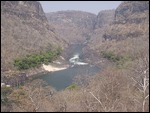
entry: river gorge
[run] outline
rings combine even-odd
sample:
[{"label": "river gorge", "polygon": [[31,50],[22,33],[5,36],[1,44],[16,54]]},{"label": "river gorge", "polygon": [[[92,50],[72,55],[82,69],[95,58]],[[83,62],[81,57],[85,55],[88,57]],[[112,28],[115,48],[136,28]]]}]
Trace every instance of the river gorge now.
[{"label": "river gorge", "polygon": [[[49,72],[45,74],[38,74],[38,76],[35,76],[34,79],[41,79],[47,82],[48,84],[49,85],[53,87],[57,90],[61,90],[64,89],[73,83],[74,81],[73,79],[77,76],[90,76],[94,75],[101,70],[100,69],[100,68],[92,64],[88,64],[87,62],[84,62],[83,53],[82,51],[83,49],[86,45],[86,43],[82,43],[84,44],[74,44],[70,45],[66,51],[65,51],[68,56],[65,57],[65,55],[64,56],[65,58],[64,59],[61,55],[61,60],[55,61],[49,65],[43,65],[46,71],[47,68],[51,69],[51,72],[49,69]],[[53,72],[52,70],[53,68]]]}]

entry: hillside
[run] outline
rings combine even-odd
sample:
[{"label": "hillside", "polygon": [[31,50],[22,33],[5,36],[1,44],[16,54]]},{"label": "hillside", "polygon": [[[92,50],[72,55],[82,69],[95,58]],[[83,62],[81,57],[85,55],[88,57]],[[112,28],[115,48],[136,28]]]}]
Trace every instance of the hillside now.
[{"label": "hillside", "polygon": [[103,40],[104,39],[100,37],[103,37],[104,33],[105,33],[107,28],[112,24],[113,24],[114,20],[115,12],[115,10],[103,10],[99,12],[96,19],[95,29],[93,30],[92,37],[89,43],[89,45],[92,45],[97,46],[95,45],[99,46],[100,45],[96,43],[101,43]]},{"label": "hillside", "polygon": [[[88,50],[85,49],[85,54],[89,54],[88,53],[89,50],[93,50],[98,54],[99,54],[101,58],[101,51],[112,51],[117,54],[122,55],[129,55],[129,53],[132,57],[139,53],[139,51],[145,51],[144,55],[145,53],[146,55],[148,51],[149,33],[149,2],[137,1],[139,2],[122,2],[115,11],[114,16],[114,18],[111,18],[111,24],[108,26],[102,27],[100,30],[99,28],[95,30],[95,36],[93,35],[92,39],[91,37],[91,41],[88,45]],[[90,55],[93,56],[95,55]]]},{"label": "hillside", "polygon": [[115,14],[115,10],[103,10],[99,12],[97,16],[96,23],[96,28],[100,28],[110,25],[114,20],[113,21]]},{"label": "hillside", "polygon": [[38,53],[47,49],[52,49],[58,46],[58,45],[63,47],[65,44],[65,42],[58,38],[58,37],[55,32],[55,28],[50,25],[49,24],[41,6],[42,5],[38,2],[28,1],[1,1],[1,67],[2,65],[1,70],[2,71],[8,70],[13,68],[13,62],[15,58],[22,57],[28,54],[33,53]]},{"label": "hillside", "polygon": [[105,39],[117,39],[117,40],[121,39],[125,39],[129,37],[130,38],[139,37],[145,34],[147,35],[148,34],[149,22],[149,2],[147,1],[136,1],[138,2],[126,1],[128,2],[124,2],[116,9],[115,13],[114,24],[110,26],[107,30],[107,32],[104,36]]},{"label": "hillside", "polygon": [[95,27],[96,21],[96,15],[89,13],[81,11],[74,11],[70,10],[72,11],[61,11],[49,13],[46,13],[46,15],[48,19],[49,23],[55,27],[56,31],[59,35],[59,37],[65,40],[69,43],[73,43],[86,41],[85,40],[85,39],[90,37],[90,34]]}]

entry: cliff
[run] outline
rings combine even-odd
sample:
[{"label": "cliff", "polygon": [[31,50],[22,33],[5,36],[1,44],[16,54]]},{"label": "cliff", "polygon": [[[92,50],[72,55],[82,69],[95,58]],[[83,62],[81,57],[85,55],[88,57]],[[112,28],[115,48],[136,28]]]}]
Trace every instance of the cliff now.
[{"label": "cliff", "polygon": [[115,39],[120,40],[128,38],[134,38],[139,37],[145,34],[148,34],[149,24],[149,1],[128,1],[121,3],[117,9],[116,8],[114,22],[107,30],[103,37],[106,39]]},{"label": "cliff", "polygon": [[65,42],[59,39],[55,32],[55,28],[50,25],[49,24],[41,6],[42,5],[38,2],[32,1],[1,1],[1,67],[2,65],[1,71],[7,70],[13,68],[13,60],[16,58],[24,56],[31,53],[37,53],[41,51],[45,51],[47,49],[52,49],[59,45],[60,46],[64,46]]}]

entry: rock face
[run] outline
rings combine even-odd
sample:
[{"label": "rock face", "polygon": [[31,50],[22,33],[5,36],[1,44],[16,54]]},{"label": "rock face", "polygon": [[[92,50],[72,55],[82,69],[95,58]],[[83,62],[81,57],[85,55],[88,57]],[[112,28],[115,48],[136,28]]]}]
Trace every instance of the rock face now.
[{"label": "rock face", "polygon": [[148,34],[149,24],[149,1],[127,1],[122,3],[121,3],[119,7],[116,9],[115,14],[115,19],[114,24],[111,25],[106,31],[106,33],[103,37],[106,39],[115,39],[120,40],[128,38],[134,38],[139,37],[145,34]]},{"label": "rock face", "polygon": [[54,25],[56,30],[60,37],[61,38],[65,40],[69,43],[80,42],[86,39],[87,38],[89,38],[90,32],[95,28],[96,20],[96,15],[90,13],[79,11],[57,11],[59,12],[47,13],[46,15],[50,24]]},{"label": "rock face", "polygon": [[131,1],[126,1],[121,4],[120,5],[116,10],[115,13],[115,21],[119,23],[124,23],[122,24],[126,23],[126,22],[139,24],[140,23],[146,19],[147,15],[145,15],[149,10],[149,1],[133,1],[135,2]]},{"label": "rock face", "polygon": [[62,46],[64,42],[57,37],[55,33],[55,29],[51,26],[49,24],[41,6],[39,2],[31,1],[1,1],[1,65],[3,70],[12,68],[13,66],[13,60],[18,57],[27,55],[28,54],[35,52],[39,52],[48,49],[48,47],[52,48],[58,45]]},{"label": "rock face", "polygon": [[103,10],[105,11],[100,11],[97,16],[96,24],[96,28],[101,28],[109,25],[112,24],[113,20],[114,22],[115,10]]}]

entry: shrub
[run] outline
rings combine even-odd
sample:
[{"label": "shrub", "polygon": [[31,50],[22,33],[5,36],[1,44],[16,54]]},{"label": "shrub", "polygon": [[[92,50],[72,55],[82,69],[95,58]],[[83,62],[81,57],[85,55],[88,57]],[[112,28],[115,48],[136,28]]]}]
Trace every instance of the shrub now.
[{"label": "shrub", "polygon": [[115,54],[111,51],[107,52],[101,52],[103,57],[117,64],[117,67],[120,68],[125,67],[125,65],[123,65],[129,61],[131,61],[131,58],[128,56],[120,56]]},{"label": "shrub", "polygon": [[77,88],[77,85],[76,84],[72,84],[65,89],[67,89],[72,90]]},{"label": "shrub", "polygon": [[14,66],[18,68],[20,70],[25,70],[30,68],[34,68],[40,66],[42,63],[47,64],[50,62],[51,62],[55,59],[60,55],[62,50],[60,49],[62,48],[56,48],[58,49],[51,51],[53,50],[49,50],[49,51],[38,54],[33,54],[25,56],[27,57],[16,59],[14,62]]},{"label": "shrub", "polygon": [[102,52],[102,56],[105,58],[107,58],[107,59],[112,61],[115,62],[119,61],[121,58],[121,56],[116,55],[112,52],[110,51],[108,52]]},{"label": "shrub", "polygon": [[1,103],[5,104],[9,101],[8,100],[7,96],[12,92],[12,88],[8,87],[1,87]]}]

